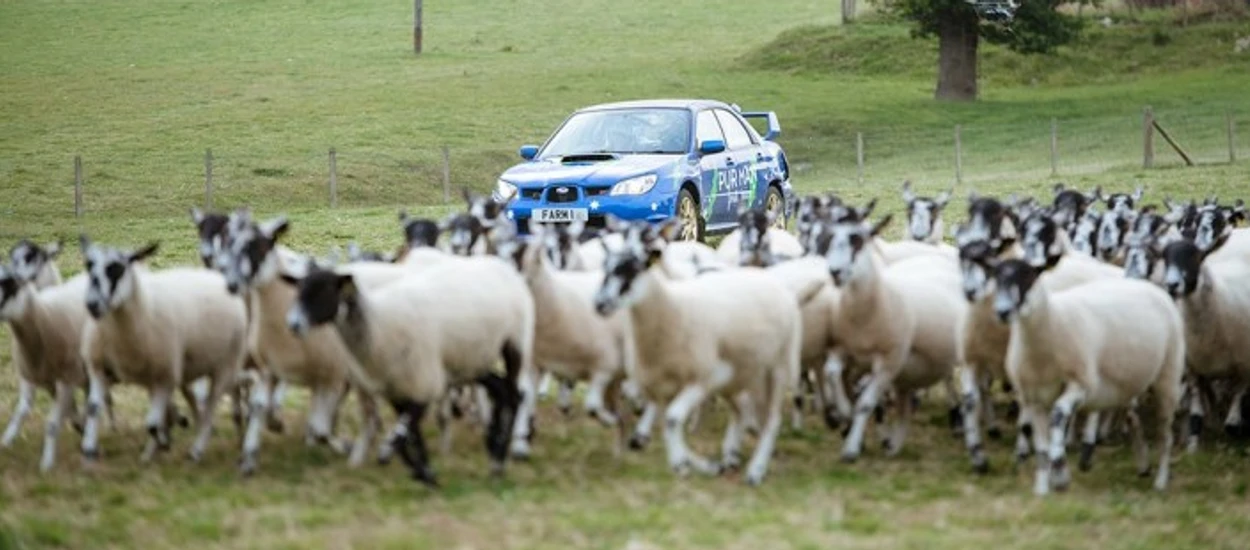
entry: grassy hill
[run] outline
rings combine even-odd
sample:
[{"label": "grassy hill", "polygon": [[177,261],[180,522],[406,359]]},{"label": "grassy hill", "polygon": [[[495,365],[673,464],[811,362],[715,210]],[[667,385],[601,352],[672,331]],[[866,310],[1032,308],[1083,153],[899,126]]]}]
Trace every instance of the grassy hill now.
[{"label": "grassy hill", "polygon": [[[62,271],[80,271],[74,236],[84,229],[97,241],[129,246],[160,238],[157,266],[195,261],[188,207],[202,201],[204,149],[213,149],[216,206],[251,205],[258,215],[291,214],[290,246],[319,252],[353,238],[369,248],[391,248],[399,237],[396,208],[442,213],[441,146],[450,149],[452,186],[487,190],[521,144],[539,142],[572,108],[636,96],[709,96],[779,113],[801,191],[834,189],[855,200],[881,195],[880,211],[898,211],[897,184],[908,177],[926,192],[953,184],[953,126],[961,125],[964,185],[984,192],[1045,194],[1052,180],[1120,188],[1144,182],[1149,196],[1245,195],[1250,124],[1245,88],[1250,54],[1232,55],[1231,37],[1250,35],[1250,23],[1213,21],[1180,28],[1162,17],[1098,28],[1055,56],[1026,58],[988,47],[983,56],[983,99],[973,106],[932,102],[934,44],[908,39],[905,25],[880,18],[840,29],[832,3],[797,0],[713,4],[651,0],[467,0],[426,3],[426,53],[411,54],[410,1],[129,1],[0,2],[0,246],[22,237],[67,239]],[[871,449],[857,466],[836,464],[839,439],[810,418],[804,432],[784,434],[768,481],[755,491],[730,480],[672,479],[657,439],[645,453],[613,460],[606,432],[578,414],[567,421],[543,403],[534,462],[511,465],[506,483],[488,480],[478,432],[458,424],[453,454],[433,457],[446,488],[436,495],[410,484],[397,466],[350,471],[326,451],[306,449],[300,440],[305,391],[291,391],[286,436],[267,435],[257,478],[237,479],[235,435],[223,413],[206,464],[196,467],[181,460],[189,436],[176,432],[173,452],[148,469],[137,466],[144,401],[137,391],[122,389],[119,402],[122,431],[104,433],[104,468],[88,473],[79,468],[76,434],[63,434],[57,471],[42,478],[35,473],[45,396],[14,449],[0,451],[0,548],[180,547],[651,548],[979,547],[1009,539],[1013,548],[1129,548],[1240,547],[1247,531],[1245,457],[1220,446],[1177,460],[1171,493],[1155,496],[1135,475],[1125,446],[1099,448],[1095,473],[1077,473],[1071,493],[1042,502],[1029,496],[1028,468],[1011,472],[1008,443],[989,443],[995,473],[980,479],[969,474],[961,443],[941,429],[945,413],[934,405],[921,412],[902,455],[888,461]],[[1146,104],[1204,166],[1185,169],[1157,138],[1158,170],[1141,170],[1141,110]],[[86,215],[72,216],[73,155],[84,158]],[[339,209],[326,209],[327,150],[337,148]],[[1239,123],[1241,164],[1225,165],[1227,112]],[[715,448],[723,418],[715,413],[691,440],[700,449]],[[0,377],[0,418],[7,419],[15,397],[11,375]],[[1060,126],[1060,171],[1050,177],[1050,120]],[[856,184],[855,133],[865,138],[865,185]],[[355,405],[349,403],[343,427],[356,429]],[[0,366],[9,364],[9,346],[0,346]]]}]

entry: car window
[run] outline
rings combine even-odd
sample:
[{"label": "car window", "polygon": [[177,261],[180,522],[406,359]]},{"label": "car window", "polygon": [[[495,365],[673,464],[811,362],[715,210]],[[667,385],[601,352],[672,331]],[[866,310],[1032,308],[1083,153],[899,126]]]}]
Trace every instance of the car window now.
[{"label": "car window", "polygon": [[723,110],[717,109],[714,113],[725,133],[727,149],[731,150],[750,146],[753,142],[747,130],[738,119],[731,114]]},{"label": "car window", "polygon": [[569,118],[549,141],[542,153],[543,158],[595,153],[640,154],[685,154],[688,150],[690,135],[690,113],[687,109],[667,108],[633,108],[629,109],[611,109],[578,113]]},{"label": "car window", "polygon": [[696,121],[696,133],[697,141],[696,146],[708,140],[725,140],[724,135],[712,110],[705,110],[698,113]]}]

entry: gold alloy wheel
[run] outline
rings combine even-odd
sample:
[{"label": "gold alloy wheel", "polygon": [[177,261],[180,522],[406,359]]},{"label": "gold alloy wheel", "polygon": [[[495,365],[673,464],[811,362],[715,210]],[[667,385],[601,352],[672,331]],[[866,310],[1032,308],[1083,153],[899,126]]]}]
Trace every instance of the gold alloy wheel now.
[{"label": "gold alloy wheel", "polygon": [[773,227],[784,230],[786,221],[784,214],[783,200],[779,192],[774,188],[769,186],[765,206],[766,211],[774,215]]},{"label": "gold alloy wheel", "polygon": [[680,196],[679,202],[677,210],[677,215],[681,224],[680,239],[684,241],[694,241],[698,239],[699,215],[696,204],[691,195],[687,192],[683,192]]}]

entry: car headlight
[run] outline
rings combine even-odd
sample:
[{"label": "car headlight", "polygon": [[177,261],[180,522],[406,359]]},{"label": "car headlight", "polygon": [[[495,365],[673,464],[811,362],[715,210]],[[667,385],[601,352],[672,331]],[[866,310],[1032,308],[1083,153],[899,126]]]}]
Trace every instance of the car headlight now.
[{"label": "car headlight", "polygon": [[517,186],[502,179],[498,179],[494,191],[496,199],[500,201],[510,201],[518,191]]},{"label": "car headlight", "polygon": [[646,193],[652,189],[659,178],[655,174],[651,174],[623,180],[612,186],[609,195],[640,195]]}]

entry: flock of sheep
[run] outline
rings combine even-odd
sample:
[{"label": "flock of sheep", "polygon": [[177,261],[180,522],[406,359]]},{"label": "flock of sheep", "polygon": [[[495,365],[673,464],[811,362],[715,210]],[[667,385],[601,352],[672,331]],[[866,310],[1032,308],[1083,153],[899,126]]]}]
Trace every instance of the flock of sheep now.
[{"label": "flock of sheep", "polygon": [[[262,431],[284,432],[279,408],[288,385],[310,389],[306,442],[329,446],[360,466],[373,449],[383,464],[397,453],[418,481],[438,485],[420,425],[427,413],[436,417],[445,454],[454,417],[479,420],[494,474],[501,474],[508,458],[527,458],[534,442],[536,402],[555,385],[567,413],[576,383],[586,383],[585,411],[613,432],[613,452],[645,447],[660,414],[668,465],[681,476],[692,470],[712,475],[744,467],[748,484],[763,482],[786,409],[799,429],[810,399],[829,427],[843,431],[843,461],[857,459],[873,414],[888,456],[900,451],[921,391],[942,383],[950,400],[952,428],[963,437],[975,472],[989,470],[981,433],[1000,432],[989,395],[996,380],[1017,412],[1016,460],[1037,456],[1035,493],[1065,488],[1070,480],[1065,450],[1079,438],[1081,469],[1090,467],[1094,446],[1122,427],[1131,435],[1141,475],[1151,470],[1138,409],[1154,410],[1159,457],[1154,487],[1167,487],[1175,417],[1187,410],[1186,448],[1194,452],[1207,410],[1223,413],[1229,433],[1243,433],[1242,405],[1250,366],[1250,232],[1233,228],[1245,219],[1244,206],[1215,201],[1141,206],[1142,190],[1105,196],[1056,186],[1049,201],[969,195],[966,221],[953,229],[954,246],[944,243],[943,211],[951,196],[919,197],[904,183],[905,239],[892,241],[881,236],[893,215],[870,219],[876,200],[858,208],[832,195],[804,196],[793,205],[797,235],[777,227],[771,212],[743,208],[739,227],[716,247],[675,239],[677,221],[655,224],[607,219],[606,228],[593,232],[580,223],[533,225],[521,236],[499,202],[465,192],[468,210],[438,221],[399,214],[405,242],[392,254],[369,253],[350,245],[346,261],[316,259],[279,244],[290,227],[287,218],[255,219],[247,208],[221,214],[192,209],[203,266],[150,269],[144,261],[158,251],[156,242],[132,251],[79,238],[85,270],[63,282],[54,262],[61,246],[19,242],[0,271],[0,317],[11,329],[19,392],[17,406],[0,443],[10,447],[41,388],[52,394],[40,470],[54,467],[58,434],[67,418],[81,434],[84,460],[99,461],[102,412],[115,428],[109,387],[121,383],[145,387],[150,395],[144,463],[169,447],[172,426],[195,424],[190,457],[199,461],[211,436],[213,412],[225,397],[242,442],[242,472],[257,469]],[[718,460],[687,447],[685,433],[716,395],[731,413]],[[336,435],[337,415],[349,392],[360,404],[362,426],[354,441]],[[383,439],[381,403],[394,409],[393,427]],[[756,448],[744,466],[742,448],[750,432]],[[77,411],[75,390],[86,390],[85,412]],[[175,405],[175,390],[183,396],[189,417]]]}]

